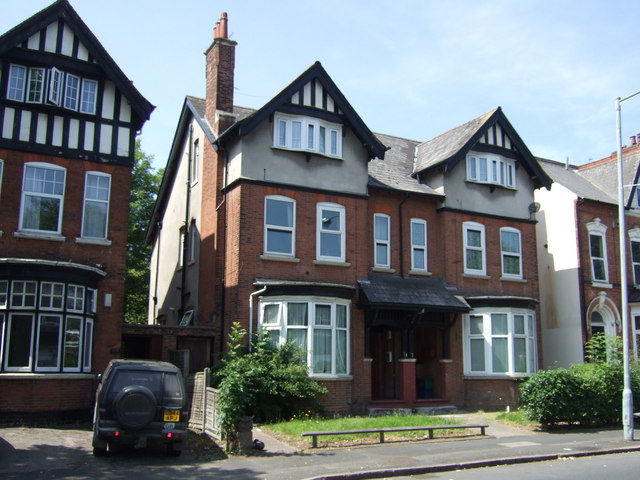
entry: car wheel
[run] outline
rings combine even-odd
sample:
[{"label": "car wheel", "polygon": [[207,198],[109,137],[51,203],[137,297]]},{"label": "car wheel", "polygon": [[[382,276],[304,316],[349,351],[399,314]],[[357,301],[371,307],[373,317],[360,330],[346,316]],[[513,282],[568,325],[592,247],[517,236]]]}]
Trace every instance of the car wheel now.
[{"label": "car wheel", "polygon": [[107,452],[107,450],[106,448],[98,447],[93,447],[93,455],[97,457],[101,457],[106,456]]},{"label": "car wheel", "polygon": [[167,444],[167,453],[172,456],[177,457],[182,453],[183,446],[182,442],[174,442]]},{"label": "car wheel", "polygon": [[156,409],[157,403],[154,395],[147,387],[136,385],[132,385],[124,388],[118,393],[114,399],[113,406],[114,415],[121,426],[131,429],[138,429],[143,427],[152,421],[156,414]]}]

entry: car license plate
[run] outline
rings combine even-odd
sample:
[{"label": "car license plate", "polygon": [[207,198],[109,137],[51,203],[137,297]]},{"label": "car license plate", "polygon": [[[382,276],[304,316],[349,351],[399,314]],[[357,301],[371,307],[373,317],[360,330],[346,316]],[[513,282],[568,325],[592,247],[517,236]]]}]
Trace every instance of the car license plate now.
[{"label": "car license plate", "polygon": [[179,422],[180,414],[180,410],[165,410],[164,412],[164,416],[163,418],[165,422]]}]

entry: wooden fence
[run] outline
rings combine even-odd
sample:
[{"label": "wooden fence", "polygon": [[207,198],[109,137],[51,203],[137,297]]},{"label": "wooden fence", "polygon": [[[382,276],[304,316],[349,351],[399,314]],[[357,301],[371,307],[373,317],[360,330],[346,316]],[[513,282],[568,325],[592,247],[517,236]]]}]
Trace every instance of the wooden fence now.
[{"label": "wooden fence", "polygon": [[194,381],[189,424],[190,428],[197,429],[202,431],[216,440],[221,441],[221,433],[219,409],[217,404],[218,398],[218,391],[210,386],[210,369],[206,369],[202,372],[197,372],[194,377]]}]

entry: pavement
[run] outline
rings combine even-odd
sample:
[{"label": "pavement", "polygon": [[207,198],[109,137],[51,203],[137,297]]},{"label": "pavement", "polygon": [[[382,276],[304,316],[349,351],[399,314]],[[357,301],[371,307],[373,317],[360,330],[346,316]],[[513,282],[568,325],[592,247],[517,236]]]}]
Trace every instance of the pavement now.
[{"label": "pavement", "polygon": [[406,441],[391,441],[361,445],[351,444],[337,448],[323,447],[321,438],[319,448],[310,448],[310,443],[295,447],[274,438],[259,428],[254,428],[254,437],[265,443],[265,449],[245,456],[232,456],[219,460],[198,459],[187,452],[177,459],[150,454],[95,458],[90,453],[91,432],[86,429],[68,429],[56,430],[21,427],[0,429],[0,478],[132,478],[131,472],[141,480],[145,478],[200,478],[209,476],[225,480],[321,480],[390,478],[482,467],[627,452],[640,452],[640,430],[636,429],[633,441],[624,441],[622,429],[568,429],[544,432],[508,425],[495,421],[490,413],[452,414],[463,423],[485,423],[489,425],[485,436],[478,435]]}]

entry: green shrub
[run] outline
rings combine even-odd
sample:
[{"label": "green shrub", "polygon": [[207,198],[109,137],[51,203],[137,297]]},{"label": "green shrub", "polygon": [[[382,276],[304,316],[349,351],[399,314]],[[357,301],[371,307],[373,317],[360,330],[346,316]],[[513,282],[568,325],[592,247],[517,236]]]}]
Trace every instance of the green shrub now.
[{"label": "green shrub", "polygon": [[219,401],[223,434],[229,437],[234,435],[237,421],[240,417],[250,416],[257,422],[271,422],[290,418],[299,412],[313,408],[319,410],[320,406],[316,399],[317,394],[326,392],[326,388],[309,377],[306,362],[298,349],[293,344],[288,343],[279,348],[272,346],[264,334],[258,334],[251,341],[251,351],[247,351],[242,342],[247,333],[238,324],[234,324],[231,331],[228,352],[221,363],[221,368],[213,374],[213,384],[219,389],[220,397]]}]

